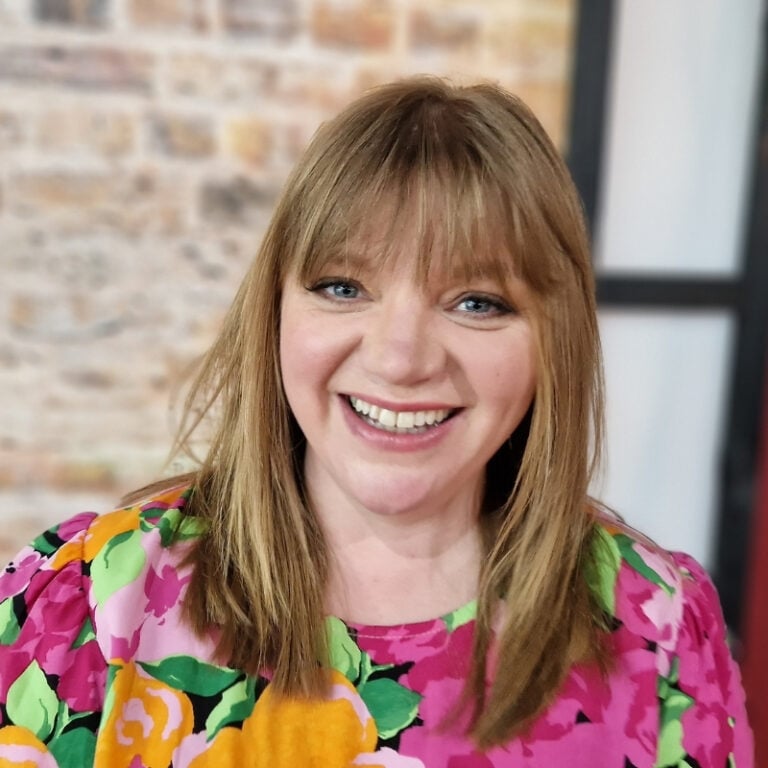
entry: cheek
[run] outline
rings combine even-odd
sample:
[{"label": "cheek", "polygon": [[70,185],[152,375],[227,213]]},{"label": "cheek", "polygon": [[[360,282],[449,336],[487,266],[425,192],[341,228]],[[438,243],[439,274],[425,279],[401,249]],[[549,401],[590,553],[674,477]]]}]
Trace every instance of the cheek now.
[{"label": "cheek", "polygon": [[343,355],[332,334],[328,334],[321,324],[311,321],[311,315],[308,319],[302,318],[300,322],[286,322],[281,330],[280,361],[284,386],[289,401],[293,409],[297,403],[293,402],[299,393],[305,398],[326,389],[328,382],[343,360]]},{"label": "cheek", "polygon": [[495,358],[496,364],[491,367],[492,374],[489,378],[489,396],[498,401],[513,401],[508,404],[512,405],[518,401],[524,405],[526,409],[531,402],[535,393],[537,378],[537,353],[531,335],[528,333],[515,337],[508,345],[494,347],[489,353]]}]

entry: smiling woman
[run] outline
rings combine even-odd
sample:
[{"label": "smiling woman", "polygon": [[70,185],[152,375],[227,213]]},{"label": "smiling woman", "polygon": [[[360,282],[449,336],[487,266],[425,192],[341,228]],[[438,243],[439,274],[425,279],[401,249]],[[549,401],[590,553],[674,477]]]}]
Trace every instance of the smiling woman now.
[{"label": "smiling woman", "polygon": [[23,551],[0,580],[0,759],[78,766],[385,766],[550,767],[752,766],[751,739],[737,670],[727,650],[717,596],[702,568],[685,555],[664,552],[586,495],[599,450],[602,422],[601,373],[590,260],[578,196],[561,159],[532,113],[517,98],[490,84],[461,87],[420,77],[373,90],[320,129],[286,186],[263,244],[191,388],[177,449],[183,450],[203,421],[213,420],[211,447],[199,470],[137,491],[118,512],[79,516],[44,534]]}]

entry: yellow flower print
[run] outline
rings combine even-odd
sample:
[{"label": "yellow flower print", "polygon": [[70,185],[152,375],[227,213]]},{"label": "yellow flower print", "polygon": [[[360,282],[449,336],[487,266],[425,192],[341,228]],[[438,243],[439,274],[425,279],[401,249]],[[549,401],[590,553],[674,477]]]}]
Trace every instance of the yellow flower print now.
[{"label": "yellow flower print", "polygon": [[89,528],[84,543],[79,540],[69,541],[58,550],[52,562],[52,567],[58,571],[70,562],[83,558],[84,562],[91,562],[107,541],[121,533],[138,529],[140,521],[138,511],[134,508],[120,510],[97,517]]},{"label": "yellow flower print", "polygon": [[228,726],[220,731],[209,748],[190,763],[189,768],[221,768],[228,766],[247,768],[349,768],[360,754],[370,753],[375,749],[377,740],[376,726],[353,685],[340,673],[331,670],[331,690],[329,698],[321,701],[283,698],[276,696],[269,685],[258,700],[251,715],[243,722],[242,730]]},{"label": "yellow flower print", "polygon": [[27,729],[19,726],[6,726],[0,730],[0,768],[56,768],[57,763],[44,744]]},{"label": "yellow flower print", "polygon": [[148,676],[131,661],[117,671],[108,695],[107,705],[109,713],[98,742],[94,768],[110,768],[130,765],[137,756],[145,768],[166,768],[171,763],[172,753],[179,742],[193,731],[193,711],[191,703],[184,693]]}]

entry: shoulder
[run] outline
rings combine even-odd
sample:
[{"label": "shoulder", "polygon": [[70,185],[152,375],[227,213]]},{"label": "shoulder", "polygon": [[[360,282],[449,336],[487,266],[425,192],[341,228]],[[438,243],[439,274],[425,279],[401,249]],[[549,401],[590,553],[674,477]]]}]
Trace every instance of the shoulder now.
[{"label": "shoulder", "polygon": [[591,576],[593,588],[607,614],[628,629],[663,647],[671,648],[676,645],[685,622],[707,622],[716,627],[723,625],[718,596],[710,578],[702,566],[692,557],[684,553],[667,551],[638,531],[614,517],[601,513],[596,522],[594,570]]},{"label": "shoulder", "polygon": [[667,757],[661,764],[679,764],[683,755],[695,756],[699,765],[752,765],[752,737],[748,722],[739,671],[728,648],[727,634],[716,589],[703,567],[691,555],[667,551],[616,518],[601,516],[597,521],[592,586],[604,610],[613,620],[613,643],[618,663],[632,669],[638,648],[643,659],[650,650],[654,660],[655,693],[660,711],[659,755]]},{"label": "shoulder", "polygon": [[189,486],[173,488],[133,504],[98,515],[92,515],[87,528],[74,540],[65,544],[56,554],[55,561],[59,566],[71,560],[80,560],[91,567],[94,563],[101,563],[108,569],[110,556],[117,548],[122,547],[121,552],[126,553],[131,546],[140,545],[148,555],[151,550],[162,550],[197,538],[202,530],[197,519],[186,516],[185,509],[192,490]]},{"label": "shoulder", "polygon": [[151,579],[155,562],[178,562],[186,544],[200,535],[201,527],[196,519],[184,516],[184,507],[192,490],[186,488],[175,488],[134,505],[101,514],[89,512],[79,514],[45,531],[19,552],[0,574],[0,647],[14,643],[24,623],[29,627],[38,613],[45,618],[45,624],[35,628],[45,634],[57,631],[57,624],[68,625],[73,616],[92,612],[114,592],[142,574]]}]

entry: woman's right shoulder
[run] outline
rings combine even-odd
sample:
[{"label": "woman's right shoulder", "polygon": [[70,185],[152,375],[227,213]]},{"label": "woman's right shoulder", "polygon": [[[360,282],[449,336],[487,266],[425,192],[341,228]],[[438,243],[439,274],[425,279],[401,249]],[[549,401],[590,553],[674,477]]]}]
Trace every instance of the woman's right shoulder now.
[{"label": "woman's right shoulder", "polygon": [[[184,511],[193,488],[186,486],[173,488],[130,504],[101,513],[91,511],[78,513],[44,531],[21,550],[1,576],[6,591],[9,584],[17,583],[32,569],[59,570],[71,561],[81,561],[87,564],[134,531],[146,533],[156,530],[160,532],[161,542],[164,546],[170,545],[174,539],[190,539],[190,533],[199,534],[201,528],[193,518],[188,518]],[[4,592],[0,592],[0,601],[5,598]],[[9,574],[14,575],[13,579],[6,579]]]},{"label": "woman's right shoulder", "polygon": [[73,608],[75,603],[82,603],[90,609],[108,594],[125,585],[125,574],[138,575],[138,561],[149,567],[177,542],[188,542],[198,537],[202,529],[197,520],[186,515],[184,511],[192,491],[191,487],[176,487],[124,507],[103,513],[89,512],[80,513],[44,531],[20,551],[0,574],[0,650],[15,640],[21,623],[28,618],[33,605],[53,600],[59,609],[55,611],[48,610],[52,621],[67,620],[65,606]]}]

